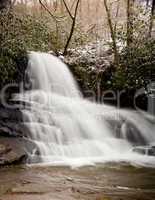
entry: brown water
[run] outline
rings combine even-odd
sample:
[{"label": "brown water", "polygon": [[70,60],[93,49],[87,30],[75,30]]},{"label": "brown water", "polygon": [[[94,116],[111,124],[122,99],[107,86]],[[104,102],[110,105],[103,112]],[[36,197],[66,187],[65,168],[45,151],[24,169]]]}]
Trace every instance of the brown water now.
[{"label": "brown water", "polygon": [[48,167],[32,166],[34,167],[19,166],[0,168],[0,200],[67,200],[72,200],[76,199],[85,200],[89,200],[93,199],[98,200],[155,200],[155,169],[139,168],[131,167],[124,164],[120,165],[116,165],[115,163],[110,163],[112,164],[93,166],[95,167],[85,167],[77,169],[71,169],[67,167]]}]

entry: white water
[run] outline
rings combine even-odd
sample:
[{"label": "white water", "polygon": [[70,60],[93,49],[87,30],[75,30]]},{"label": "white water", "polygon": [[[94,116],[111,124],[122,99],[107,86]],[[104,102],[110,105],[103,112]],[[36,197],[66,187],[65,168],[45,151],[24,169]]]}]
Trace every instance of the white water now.
[{"label": "white water", "polygon": [[[117,162],[126,161],[135,164],[155,166],[155,157],[149,156],[142,156],[132,152],[133,142],[128,140],[129,134],[134,142],[141,144],[141,139],[148,144],[155,141],[154,125],[146,121],[146,120],[141,113],[141,116],[134,112],[123,110],[119,110],[113,107],[92,103],[84,99],[79,92],[78,87],[72,75],[65,64],[64,64],[57,58],[49,54],[32,52],[29,55],[29,65],[27,71],[27,73],[31,81],[32,87],[31,91],[21,93],[18,97],[19,99],[28,103],[28,105],[22,110],[26,126],[28,127],[31,133],[28,139],[36,144],[36,150],[34,149],[30,156],[32,162],[36,155],[38,150],[39,152],[40,162],[53,165],[66,165],[77,166],[93,164],[102,162],[117,161]],[[119,139],[117,133],[117,127],[120,127]]]}]

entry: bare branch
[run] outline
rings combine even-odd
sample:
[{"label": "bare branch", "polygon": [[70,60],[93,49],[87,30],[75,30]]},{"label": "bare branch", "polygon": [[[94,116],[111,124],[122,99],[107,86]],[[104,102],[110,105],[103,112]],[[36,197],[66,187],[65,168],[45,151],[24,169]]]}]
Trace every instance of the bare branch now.
[{"label": "bare branch", "polygon": [[48,8],[48,7],[43,4],[42,0],[39,0],[39,2],[41,5],[49,14],[56,22],[58,20],[56,18]]},{"label": "bare branch", "polygon": [[74,0],[71,6],[71,11],[73,9],[74,5],[76,2],[76,0]]},{"label": "bare branch", "polygon": [[[67,52],[67,50],[73,35],[76,22],[76,20],[79,4],[80,0],[77,0],[74,13],[74,17],[73,14],[72,16],[71,9],[70,10],[65,0],[62,0],[67,11],[69,15],[72,20],[71,30],[70,31],[69,36],[67,40],[66,45],[65,45],[63,54],[64,56]],[[48,8],[42,1],[43,0],[39,0],[39,2],[42,6],[50,15],[54,20],[56,23],[56,30],[58,33],[58,27],[57,23],[58,21],[56,16],[54,15],[53,14]],[[74,6],[74,4],[71,5]]]},{"label": "bare branch", "polygon": [[68,13],[72,20],[73,20],[74,17],[73,17],[67,4],[65,0],[62,0]]},{"label": "bare branch", "polygon": [[[74,16],[70,15],[72,16],[72,24],[69,36],[65,46],[63,55],[66,55],[67,54],[67,50],[73,35],[76,22],[76,20],[78,8],[80,1],[81,0],[77,0],[76,6],[75,9]],[[69,12],[71,13],[70,10]],[[66,0],[62,0],[64,1]]]},{"label": "bare branch", "polygon": [[42,1],[43,0],[39,0],[39,2],[41,5],[49,14],[54,20],[55,21],[59,21],[59,19],[62,19],[66,17],[64,16],[55,16],[49,9]]},{"label": "bare branch", "polygon": [[78,8],[80,0],[77,0],[77,3],[75,9],[74,18],[76,19]]}]

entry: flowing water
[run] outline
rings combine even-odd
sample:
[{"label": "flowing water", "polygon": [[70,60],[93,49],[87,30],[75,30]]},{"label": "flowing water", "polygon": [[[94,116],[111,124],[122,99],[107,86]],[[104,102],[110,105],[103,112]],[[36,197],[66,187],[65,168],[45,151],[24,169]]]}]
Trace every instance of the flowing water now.
[{"label": "flowing water", "polygon": [[134,145],[148,145],[155,144],[155,127],[152,120],[146,120],[146,115],[141,113],[133,112],[125,110],[121,110],[107,105],[94,103],[84,99],[81,94],[75,81],[67,66],[57,58],[49,54],[34,52],[29,52],[29,63],[26,73],[29,78],[31,85],[31,89],[20,94],[16,97],[22,101],[26,102],[26,106],[22,110],[25,125],[27,126],[30,131],[29,140],[36,144],[36,149],[29,153],[32,163],[38,155],[40,163],[54,165],[69,165],[74,166],[89,165],[98,163],[114,161],[119,162],[123,161],[131,163],[135,165],[145,165],[153,167],[155,166],[155,156],[140,155],[132,151]]}]

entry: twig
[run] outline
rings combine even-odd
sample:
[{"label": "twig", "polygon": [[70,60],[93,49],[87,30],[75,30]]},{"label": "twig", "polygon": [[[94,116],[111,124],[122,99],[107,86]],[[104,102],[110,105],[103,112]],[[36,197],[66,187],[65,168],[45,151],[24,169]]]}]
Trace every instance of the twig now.
[{"label": "twig", "polygon": [[45,4],[44,6],[44,2],[43,4],[42,0],[39,0],[39,2],[41,5],[49,14],[54,20],[55,21],[59,21],[58,18],[60,18],[60,19],[65,17],[63,16],[59,16],[59,17],[52,14],[52,13],[48,8]]}]

